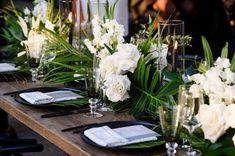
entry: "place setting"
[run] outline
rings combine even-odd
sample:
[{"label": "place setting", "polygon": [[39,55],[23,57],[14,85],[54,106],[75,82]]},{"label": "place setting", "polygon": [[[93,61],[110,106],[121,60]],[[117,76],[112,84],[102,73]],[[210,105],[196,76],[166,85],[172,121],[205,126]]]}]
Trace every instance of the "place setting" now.
[{"label": "place setting", "polygon": [[[235,151],[235,112],[235,56],[233,43],[228,40],[230,34],[226,34],[223,30],[230,30],[225,27],[216,29],[224,24],[220,19],[216,20],[219,12],[212,13],[204,17],[205,13],[201,13],[194,1],[181,1],[177,2],[169,0],[166,4],[157,0],[127,0],[38,0],[34,2],[22,2],[16,1],[4,4],[0,11],[1,16],[0,21],[1,28],[0,37],[3,42],[0,47],[0,72],[1,79],[0,86],[1,93],[0,100],[0,124],[16,119],[69,155],[99,155],[110,156],[125,155],[129,156],[134,155],[205,156],[234,155]],[[222,6],[224,10],[228,5],[216,5],[217,7]],[[0,133],[7,131],[9,127],[4,130],[0,129]],[[215,4],[210,2],[210,9]],[[229,24],[234,26],[232,19]],[[25,6],[21,5],[26,3],[31,5]],[[212,19],[206,19],[213,14]],[[204,8],[207,3],[202,3]],[[228,11],[223,13],[229,15]]]}]

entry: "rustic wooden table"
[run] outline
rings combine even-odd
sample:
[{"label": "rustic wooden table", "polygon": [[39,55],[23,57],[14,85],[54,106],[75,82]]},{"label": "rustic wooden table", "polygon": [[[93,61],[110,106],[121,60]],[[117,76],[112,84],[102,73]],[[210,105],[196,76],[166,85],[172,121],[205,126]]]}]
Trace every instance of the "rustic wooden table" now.
[{"label": "rustic wooden table", "polygon": [[14,100],[13,96],[3,96],[3,93],[19,90],[32,87],[32,85],[24,82],[0,82],[0,108],[2,109],[19,121],[51,142],[70,155],[75,156],[85,155],[100,156],[126,156],[133,155],[142,156],[157,155],[161,155],[162,151],[158,149],[147,150],[143,151],[122,151],[102,149],[89,145],[82,141],[79,134],[73,134],[70,132],[61,132],[62,129],[79,125],[97,122],[98,123],[109,121],[124,120],[133,120],[133,118],[126,113],[104,113],[104,117],[97,119],[90,119],[83,116],[83,114],[75,114],[61,117],[45,118],[41,118],[41,115],[47,113],[54,111],[50,109],[41,108],[37,108],[20,104]]}]

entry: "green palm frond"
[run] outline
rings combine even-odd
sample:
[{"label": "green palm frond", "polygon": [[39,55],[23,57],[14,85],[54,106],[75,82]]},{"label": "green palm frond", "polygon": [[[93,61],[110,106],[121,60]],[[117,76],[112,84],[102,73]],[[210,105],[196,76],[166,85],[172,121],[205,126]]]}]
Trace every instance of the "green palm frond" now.
[{"label": "green palm frond", "polygon": [[228,42],[226,42],[226,43],[222,50],[221,54],[221,58],[227,58],[228,56],[228,45],[229,47]]},{"label": "green palm frond", "polygon": [[[60,36],[54,32],[51,31],[46,29],[42,29],[43,33],[45,33],[48,38],[48,43],[46,46],[47,52],[52,52],[56,54],[56,58],[52,61],[50,62],[48,66],[48,70],[49,72],[45,75],[44,82],[47,83],[54,83],[52,84],[64,83],[69,82],[80,79],[84,73],[84,68],[91,67],[92,65],[92,56],[88,51],[86,48],[80,48],[80,50],[79,50],[75,48],[67,42],[65,38]],[[81,74],[81,77],[74,77],[74,74]]]},{"label": "green palm frond", "polygon": [[202,43],[205,57],[206,61],[206,65],[207,69],[208,69],[213,66],[213,55],[210,47],[208,42],[204,36],[200,37],[202,38]]},{"label": "green palm frond", "polygon": [[235,51],[232,59],[231,62],[231,69],[234,73],[235,71]]},{"label": "green palm frond", "polygon": [[[132,78],[131,90],[130,97],[132,98],[128,99],[125,103],[122,103],[122,108],[126,107],[130,108],[130,114],[134,114],[138,112],[146,112],[144,111],[152,112],[156,112],[156,110],[163,102],[167,101],[167,96],[176,94],[178,90],[178,86],[183,83],[182,82],[182,81],[175,80],[165,81],[163,83],[162,78],[163,76],[160,70],[157,70],[154,64],[150,64],[146,61],[144,57],[142,56],[139,61],[136,69],[134,73],[131,78]],[[114,109],[119,108],[120,108],[120,104],[114,104]]]}]

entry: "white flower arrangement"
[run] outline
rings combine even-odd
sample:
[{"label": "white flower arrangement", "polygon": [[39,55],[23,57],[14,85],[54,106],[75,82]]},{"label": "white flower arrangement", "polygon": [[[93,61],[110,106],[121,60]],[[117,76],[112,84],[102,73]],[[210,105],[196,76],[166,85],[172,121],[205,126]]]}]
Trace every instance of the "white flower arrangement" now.
[{"label": "white flower arrangement", "polygon": [[124,42],[124,37],[123,39],[124,33],[124,26],[117,23],[118,22],[114,19],[112,20],[106,19],[105,19],[104,23],[103,21],[98,15],[95,15],[93,21],[92,19],[93,32],[93,36],[94,36],[93,40],[85,39],[84,42],[91,53],[96,54],[96,52],[101,59],[102,59],[109,55],[110,55],[110,53],[107,49],[106,47],[114,48],[115,46],[120,44]]},{"label": "white flower arrangement", "polygon": [[[235,128],[235,73],[231,71],[229,59],[225,58],[221,58],[219,57],[216,61],[213,67],[204,73],[200,74],[200,73],[190,76],[189,80],[195,83],[190,87],[190,91],[196,96],[200,93],[205,94],[209,99],[209,105],[205,104],[201,105],[199,111],[198,115],[198,119],[202,124],[202,129],[204,133],[205,138],[209,140],[213,143],[215,143],[219,137],[223,135],[229,127]],[[233,139],[235,146],[235,135]]]},{"label": "white flower arrangement", "polygon": [[[42,54],[43,50],[41,49],[45,46],[44,45],[46,38],[46,36],[41,33],[40,33],[39,29],[40,23],[43,23],[44,27],[49,30],[54,31],[56,24],[54,24],[50,21],[49,20],[48,21],[49,17],[47,17],[48,8],[50,7],[48,2],[44,0],[36,0],[34,1],[35,5],[32,12],[31,12],[29,8],[26,7],[23,11],[24,12],[24,16],[22,17],[18,16],[18,23],[20,26],[22,30],[24,37],[27,38],[27,39],[21,42],[21,44],[26,46],[28,51],[30,52],[30,57],[36,58],[40,58]],[[18,55],[18,57],[23,56],[21,55],[26,53],[24,52],[22,52],[22,53]],[[27,27],[30,25],[32,25],[32,27]]]},{"label": "white flower arrangement", "polygon": [[47,18],[47,14],[48,2],[44,0],[37,0],[39,1],[35,1],[35,5],[36,4],[34,7],[32,12],[33,16],[38,17],[39,17],[42,22],[45,23],[46,23]]},{"label": "white flower arrangement", "polygon": [[26,46],[29,53],[30,57],[35,58],[37,59],[41,57],[43,49],[42,51],[42,49],[44,44],[45,38],[43,35],[43,34],[38,33],[37,31],[39,28],[40,22],[40,18],[37,18],[37,20],[34,20],[34,18],[32,18],[32,27],[29,31],[27,25],[27,24],[23,18],[22,17],[18,17],[18,22],[22,29],[24,36],[28,39],[26,40],[21,42],[21,44]]},{"label": "white flower arrangement", "polygon": [[[95,55],[100,59],[99,68],[101,78],[104,83],[105,93],[108,99],[113,102],[123,101],[129,98],[128,92],[130,89],[130,85],[131,83],[129,79],[126,74],[129,72],[133,73],[137,67],[137,63],[141,55],[136,45],[124,43],[124,29],[123,25],[118,24],[115,19],[111,20],[109,19],[101,20],[100,16],[95,15],[92,21],[93,31],[93,40],[85,39],[84,43],[91,53]],[[114,52],[113,54],[108,50],[112,49]]]}]

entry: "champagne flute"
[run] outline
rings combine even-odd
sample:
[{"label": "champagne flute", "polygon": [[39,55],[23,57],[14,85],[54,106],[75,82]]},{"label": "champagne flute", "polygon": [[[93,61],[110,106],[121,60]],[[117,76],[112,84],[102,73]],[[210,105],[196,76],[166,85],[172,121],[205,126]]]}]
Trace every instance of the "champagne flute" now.
[{"label": "champagne flute", "polygon": [[[185,91],[188,91],[188,86],[184,84],[179,86],[178,95],[178,105],[180,105],[184,103],[184,102],[182,101],[186,99],[183,97]],[[182,144],[180,148],[183,149],[187,149],[189,146],[189,142],[187,138],[182,138]],[[182,118],[182,115],[181,116]]]},{"label": "champagne flute", "polygon": [[96,69],[88,69],[87,71],[86,82],[86,86],[89,99],[90,107],[90,112],[85,114],[86,117],[93,118],[98,118],[103,116],[103,114],[96,112],[97,105],[98,101],[99,93],[99,89],[97,83],[98,83],[97,80],[97,75],[98,77]]},{"label": "champagne flute", "polygon": [[[187,90],[184,90],[181,95],[181,99],[180,104],[182,107],[181,119],[183,120],[183,126],[188,130],[190,135],[190,139],[189,141],[190,143],[187,149],[186,155],[194,156],[198,156],[201,155],[201,152],[198,150],[192,148],[192,135],[195,129],[201,126],[201,125],[196,119],[195,114],[195,110],[198,110],[200,104],[198,103],[203,101],[199,98],[201,97],[193,97],[191,93]],[[197,107],[197,109],[194,108]]]},{"label": "champagne flute", "polygon": [[169,104],[162,106],[159,107],[159,113],[161,126],[164,138],[164,139],[166,142],[165,147],[166,145],[167,150],[167,154],[170,156],[174,156],[176,154],[176,150],[178,146],[177,141],[176,143],[177,136],[179,132],[180,126],[180,118],[181,106],[179,105],[167,105]]}]

